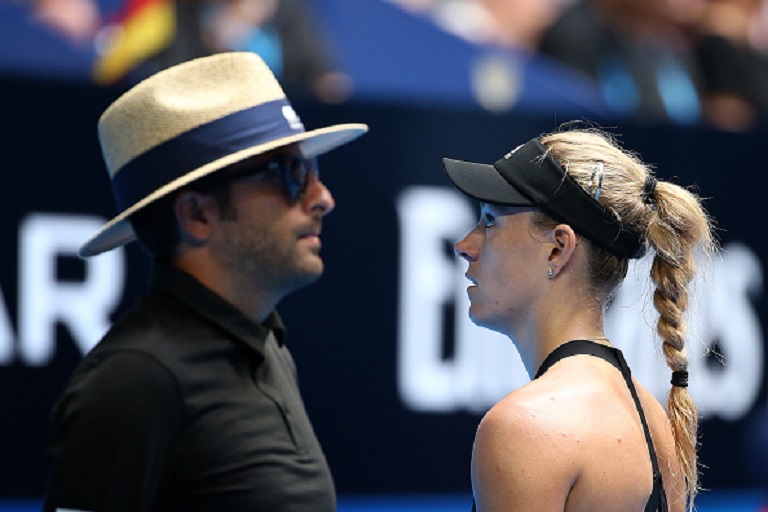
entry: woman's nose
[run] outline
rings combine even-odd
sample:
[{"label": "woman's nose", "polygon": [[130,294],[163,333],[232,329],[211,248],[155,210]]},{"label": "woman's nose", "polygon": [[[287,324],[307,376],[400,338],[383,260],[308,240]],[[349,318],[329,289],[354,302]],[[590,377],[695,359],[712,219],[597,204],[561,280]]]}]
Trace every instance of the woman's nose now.
[{"label": "woman's nose", "polygon": [[474,232],[471,232],[462,239],[455,243],[454,248],[455,253],[460,257],[468,261],[469,262],[476,261],[477,257],[477,252],[476,245],[472,243],[471,239]]}]

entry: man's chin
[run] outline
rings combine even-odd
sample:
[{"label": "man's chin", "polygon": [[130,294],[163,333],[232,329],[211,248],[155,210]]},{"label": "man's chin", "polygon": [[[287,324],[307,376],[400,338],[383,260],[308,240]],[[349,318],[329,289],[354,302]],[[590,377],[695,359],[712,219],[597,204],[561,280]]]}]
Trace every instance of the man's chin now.
[{"label": "man's chin", "polygon": [[305,260],[303,267],[305,271],[308,276],[312,276],[315,280],[320,278],[324,272],[325,268],[324,262],[318,254],[314,254]]},{"label": "man's chin", "polygon": [[310,284],[320,279],[324,272],[324,263],[319,257],[315,257],[312,261],[305,261],[301,268],[296,271],[296,281],[299,286],[302,286]]}]

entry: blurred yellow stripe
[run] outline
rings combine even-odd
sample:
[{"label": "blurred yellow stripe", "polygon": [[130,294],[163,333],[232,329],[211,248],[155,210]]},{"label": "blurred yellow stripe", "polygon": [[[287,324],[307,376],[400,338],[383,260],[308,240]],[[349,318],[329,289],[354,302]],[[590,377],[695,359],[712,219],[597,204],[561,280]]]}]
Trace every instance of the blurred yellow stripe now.
[{"label": "blurred yellow stripe", "polygon": [[173,2],[162,0],[144,6],[120,26],[116,28],[102,56],[97,61],[94,67],[93,76],[96,83],[101,84],[110,84],[122,78],[139,63],[165,47],[170,43],[175,33],[176,23]]}]

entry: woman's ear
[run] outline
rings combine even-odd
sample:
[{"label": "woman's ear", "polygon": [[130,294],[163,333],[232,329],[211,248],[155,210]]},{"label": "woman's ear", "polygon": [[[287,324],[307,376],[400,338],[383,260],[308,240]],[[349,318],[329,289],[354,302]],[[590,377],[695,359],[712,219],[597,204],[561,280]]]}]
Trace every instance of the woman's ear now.
[{"label": "woman's ear", "polygon": [[549,241],[553,245],[548,258],[548,264],[552,272],[549,277],[555,277],[570,261],[577,246],[580,238],[568,224],[558,224],[549,232]]},{"label": "woman's ear", "polygon": [[181,238],[183,242],[190,243],[194,245],[202,245],[209,239],[213,231],[212,221],[217,213],[216,201],[212,196],[191,190],[186,190],[178,193],[174,203],[174,213],[180,227]]}]

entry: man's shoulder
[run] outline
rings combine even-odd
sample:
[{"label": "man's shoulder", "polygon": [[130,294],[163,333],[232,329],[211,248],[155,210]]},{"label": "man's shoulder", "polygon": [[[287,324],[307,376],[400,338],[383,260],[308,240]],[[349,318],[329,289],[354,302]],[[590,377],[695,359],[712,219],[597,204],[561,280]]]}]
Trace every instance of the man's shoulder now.
[{"label": "man's shoulder", "polygon": [[198,328],[199,320],[171,300],[152,294],[143,297],[114,323],[90,352],[83,359],[75,372],[75,376],[100,371],[101,367],[106,365],[113,369],[123,364],[130,366],[138,361],[145,361],[144,365],[161,367],[170,372],[175,361],[179,356],[178,352],[182,346],[185,333]]},{"label": "man's shoulder", "polygon": [[169,345],[169,340],[187,335],[200,329],[205,323],[201,317],[176,298],[156,292],[152,292],[140,298],[138,302],[124,314],[118,318],[94,349],[95,353],[129,349],[154,353]]}]

